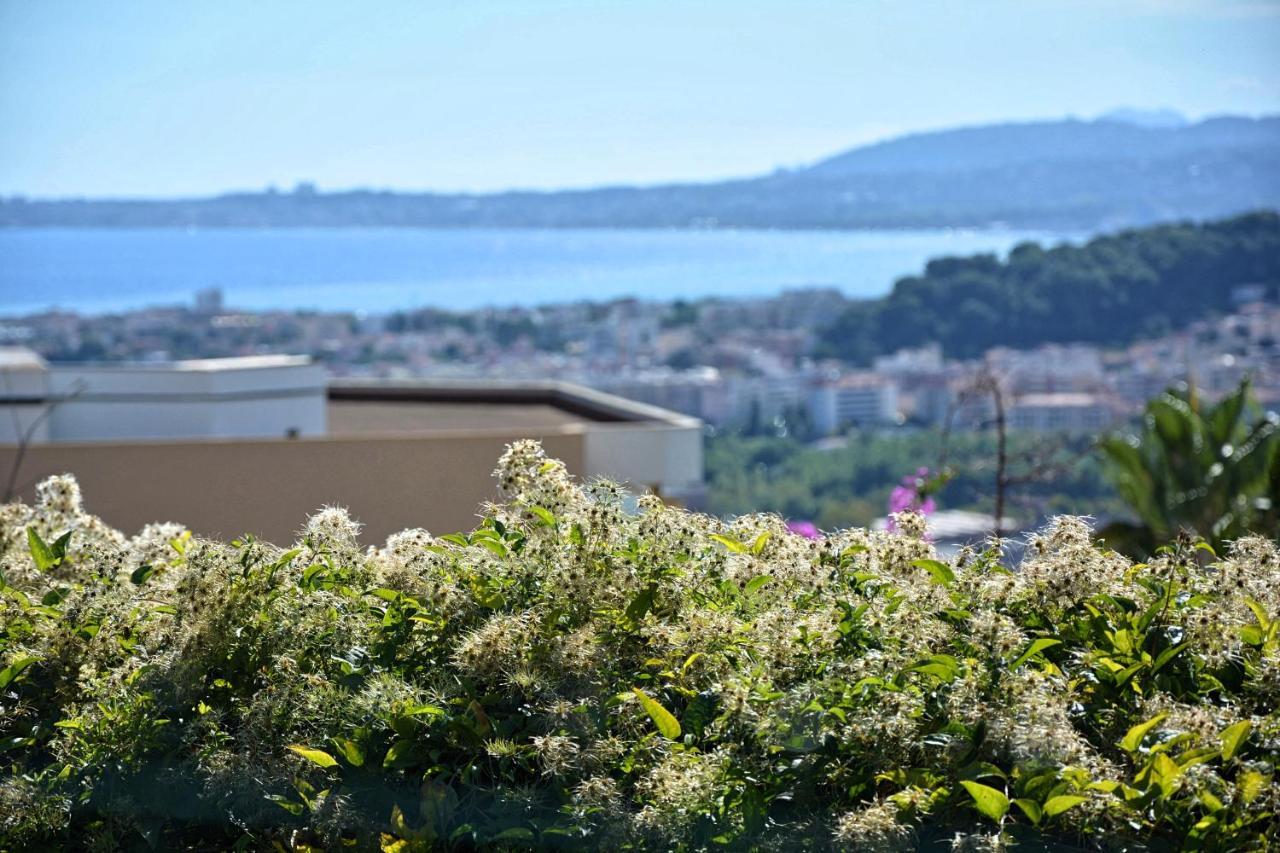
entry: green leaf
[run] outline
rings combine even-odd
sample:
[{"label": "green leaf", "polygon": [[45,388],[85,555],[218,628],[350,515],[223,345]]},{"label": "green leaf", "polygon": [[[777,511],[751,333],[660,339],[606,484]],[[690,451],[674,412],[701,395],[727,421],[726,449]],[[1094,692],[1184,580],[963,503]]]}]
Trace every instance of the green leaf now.
[{"label": "green leaf", "polygon": [[1158,656],[1152,666],[1152,675],[1154,675],[1180,653],[1190,645],[1189,641],[1175,645],[1167,649]]},{"label": "green leaf", "polygon": [[323,768],[327,768],[337,766],[338,762],[328,753],[322,750],[310,748],[300,745],[294,744],[286,746],[289,750],[302,757]]},{"label": "green leaf", "polygon": [[659,703],[638,688],[633,688],[633,692],[662,735],[671,740],[677,740],[681,734],[681,727],[679,721]]},{"label": "green leaf", "polygon": [[534,505],[530,505],[526,508],[537,517],[541,521],[544,526],[551,527],[556,526],[557,522],[556,516],[550,511],[542,506]]},{"label": "green leaf", "polygon": [[1266,633],[1270,624],[1266,611],[1259,602],[1251,598],[1246,598],[1245,602],[1254,614],[1262,631]]},{"label": "green leaf", "polygon": [[16,659],[1,671],[0,669],[0,690],[6,687],[26,669],[31,665],[38,661],[37,657],[25,656]]},{"label": "green leaf", "polygon": [[1039,825],[1043,818],[1043,811],[1039,803],[1034,800],[1024,798],[1020,798],[1012,801],[1014,805],[1017,805],[1031,821],[1035,825]]},{"label": "green leaf", "polygon": [[506,546],[499,541],[489,538],[478,538],[471,544],[483,547],[490,551],[497,556],[505,558],[509,552]]},{"label": "green leaf", "polygon": [[933,582],[940,585],[947,586],[955,581],[954,571],[947,565],[937,560],[929,559],[920,559],[912,562],[912,566],[928,571]]},{"label": "green leaf", "polygon": [[1008,797],[1002,792],[994,788],[972,781],[962,780],[960,784],[969,792],[979,812],[996,822],[1000,822],[1008,811],[1010,804]]},{"label": "green leaf", "polygon": [[132,583],[139,586],[145,583],[150,577],[154,575],[156,571],[156,567],[149,565],[143,565],[133,571],[130,577]]},{"label": "green leaf", "polygon": [[748,549],[746,545],[732,538],[718,534],[711,534],[710,538],[718,542],[731,551],[735,553],[747,553]]},{"label": "green leaf", "polygon": [[625,616],[630,623],[638,625],[646,614],[651,608],[654,602],[656,594],[656,584],[650,583],[646,588],[640,591],[631,601],[625,611]]},{"label": "green leaf", "polygon": [[277,794],[265,795],[265,799],[274,803],[286,811],[296,816],[301,815],[305,807],[303,803],[296,802],[282,795]]},{"label": "green leaf", "polygon": [[1060,795],[1051,798],[1046,801],[1043,806],[1043,811],[1045,816],[1051,818],[1066,811],[1071,808],[1087,801],[1087,797],[1076,795]]},{"label": "green leaf", "polygon": [[365,753],[363,747],[349,739],[341,738],[333,738],[332,742],[339,753],[351,766],[358,767],[363,766],[365,759]]},{"label": "green leaf", "polygon": [[771,533],[766,531],[759,534],[753,543],[750,549],[751,554],[756,555],[761,554],[771,537]]},{"label": "green leaf", "polygon": [[490,841],[496,842],[505,841],[532,841],[536,838],[532,830],[524,827],[511,827],[491,837]]},{"label": "green leaf", "polygon": [[28,526],[26,532],[29,550],[39,571],[47,571],[57,565],[57,561],[50,546],[44,542],[34,527]]},{"label": "green leaf", "polygon": [[770,581],[772,577],[768,575],[760,575],[753,578],[745,585],[744,591],[747,596],[752,595]]},{"label": "green leaf", "polygon": [[1221,754],[1224,760],[1229,760],[1234,756],[1250,733],[1251,725],[1251,720],[1242,720],[1224,729],[1221,734],[1222,746]]},{"label": "green leaf", "polygon": [[1032,641],[1026,650],[1016,659],[1010,665],[1010,671],[1016,670],[1034,656],[1053,646],[1061,644],[1061,640],[1050,638],[1041,638]]},{"label": "green leaf", "polygon": [[412,762],[411,753],[415,743],[410,740],[398,740],[389,748],[384,757],[383,762],[384,769],[408,766]]},{"label": "green leaf", "polygon": [[1121,748],[1132,753],[1138,750],[1146,734],[1158,725],[1168,715],[1162,712],[1154,717],[1130,728],[1120,743]]}]

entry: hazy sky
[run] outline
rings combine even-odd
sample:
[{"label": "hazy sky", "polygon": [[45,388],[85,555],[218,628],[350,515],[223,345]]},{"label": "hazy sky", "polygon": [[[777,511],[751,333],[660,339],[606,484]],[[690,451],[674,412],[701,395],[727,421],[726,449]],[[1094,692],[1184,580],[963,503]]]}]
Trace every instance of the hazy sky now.
[{"label": "hazy sky", "polygon": [[1094,115],[1118,106],[1171,107],[1190,115],[1280,112],[1280,0],[846,0],[842,2],[723,0],[593,0],[337,1],[224,0],[0,0],[0,195],[180,195],[316,180],[322,188],[487,189],[657,182],[745,175],[808,162],[852,145],[906,131],[1007,119]]}]

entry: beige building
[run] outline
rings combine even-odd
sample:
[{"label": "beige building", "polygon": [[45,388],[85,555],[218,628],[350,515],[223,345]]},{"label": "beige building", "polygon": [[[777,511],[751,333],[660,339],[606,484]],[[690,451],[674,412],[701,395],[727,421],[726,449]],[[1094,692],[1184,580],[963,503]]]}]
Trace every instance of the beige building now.
[{"label": "beige building", "polygon": [[[290,541],[309,513],[326,504],[345,505],[365,527],[364,541],[371,543],[405,527],[423,526],[438,534],[473,527],[481,504],[497,497],[491,472],[508,442],[534,437],[581,478],[608,477],[629,483],[634,491],[655,491],[672,501],[697,504],[702,490],[702,424],[696,419],[564,383],[343,383],[323,388],[319,432],[305,360],[290,371],[270,360],[256,367],[242,363],[224,366],[244,372],[257,404],[245,407],[259,434],[238,434],[236,420],[175,419],[189,426],[187,434],[111,434],[108,438],[42,435],[28,445],[14,477],[16,496],[30,501],[35,483],[52,474],[69,471],[79,478],[89,510],[130,533],[151,521],[178,520],[201,534],[223,536],[251,533],[276,542]],[[83,387],[74,399],[3,396],[0,418],[11,420],[9,409],[41,405],[50,413],[45,421],[57,425],[61,409],[92,404],[93,389]],[[0,434],[0,486],[9,479],[20,459],[14,436]],[[218,402],[195,394],[170,399],[170,407],[218,408]],[[264,406],[279,423],[253,418]],[[221,403],[245,403],[238,391]],[[217,370],[217,363],[200,362],[200,371]],[[293,412],[281,400],[293,400],[303,408]],[[276,371],[274,379],[253,370]]]}]

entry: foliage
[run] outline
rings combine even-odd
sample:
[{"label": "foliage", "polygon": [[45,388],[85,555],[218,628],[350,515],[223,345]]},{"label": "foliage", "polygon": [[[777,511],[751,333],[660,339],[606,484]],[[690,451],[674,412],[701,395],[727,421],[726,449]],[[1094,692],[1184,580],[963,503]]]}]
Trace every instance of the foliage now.
[{"label": "foliage", "polygon": [[1114,523],[1102,532],[1109,544],[1144,555],[1185,528],[1202,536],[1216,548],[1251,531],[1274,537],[1280,533],[1280,515],[1272,502],[1280,496],[1280,418],[1273,412],[1258,414],[1246,379],[1236,391],[1214,405],[1205,405],[1192,388],[1171,389],[1148,403],[1138,435],[1110,435],[1099,444],[1119,493],[1137,517],[1138,523]]},{"label": "foliage", "polygon": [[824,333],[824,353],[864,363],[874,355],[918,345],[923,329],[953,357],[974,357],[995,346],[1027,348],[1050,342],[1091,342],[1110,346],[1169,331],[1206,312],[1230,310],[1235,286],[1264,285],[1269,299],[1280,299],[1280,214],[1266,211],[1211,223],[1165,225],[1098,237],[1081,246],[1063,245],[1048,249],[1031,242],[1018,245],[1003,263],[992,254],[931,260],[922,275],[899,279],[888,297],[855,304]]},{"label": "foliage", "polygon": [[1021,838],[1032,849],[1059,843],[1129,849],[1265,849],[1280,802],[1280,555],[1264,539],[1242,539],[1221,559],[1184,540],[1142,565],[1098,549],[1083,522],[1062,518],[1033,542],[1019,572],[1007,571],[994,553],[966,553],[944,564],[922,538],[922,519],[904,514],[896,534],[849,530],[815,541],[789,534],[778,516],[747,516],[727,523],[642,499],[638,514],[624,512],[620,490],[606,483],[582,489],[533,442],[510,447],[496,472],[505,497],[470,534],[396,533],[381,548],[360,549],[356,524],[339,508],[320,511],[287,550],[246,538],[227,543],[196,539],[175,525],[153,525],[129,539],[84,513],[74,479],[59,476],[40,485],[36,506],[4,506],[0,548],[4,577],[0,626],[0,847],[12,849],[375,849],[526,848],[891,850],[957,836],[956,849],[999,849]]},{"label": "foliage", "polygon": [[[719,515],[769,510],[793,519],[812,519],[825,529],[854,525],[865,526],[882,517],[895,483],[906,473],[939,460],[943,439],[938,430],[892,433],[854,433],[844,447],[823,450],[789,437],[746,437],[723,433],[707,439],[704,459],[710,510]],[[1012,487],[1010,514],[1026,520],[1059,513],[1111,515],[1123,509],[1086,437],[1054,437],[1016,432],[1009,435]],[[993,434],[953,433],[947,441],[949,478],[936,496],[942,508],[991,512],[996,448]]]}]

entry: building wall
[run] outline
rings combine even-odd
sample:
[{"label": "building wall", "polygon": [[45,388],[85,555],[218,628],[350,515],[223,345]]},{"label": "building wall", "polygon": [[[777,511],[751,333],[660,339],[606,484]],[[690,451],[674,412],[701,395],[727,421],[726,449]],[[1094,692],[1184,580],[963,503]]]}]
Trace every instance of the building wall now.
[{"label": "building wall", "polygon": [[591,426],[585,433],[583,470],[590,476],[599,476],[629,483],[637,493],[652,489],[677,502],[696,505],[701,498],[703,465],[703,438],[700,426],[679,428],[663,425],[629,424],[600,424]]},{"label": "building wall", "polygon": [[49,439],[60,442],[208,438],[281,438],[292,431],[301,436],[319,436],[325,433],[326,379],[322,366],[301,363],[274,367],[229,368],[216,370],[124,367],[61,367],[50,372],[50,392],[61,399],[50,416]]},{"label": "building wall", "polygon": [[[541,437],[548,454],[561,459],[578,475],[586,469],[584,434],[576,427],[529,436],[499,431],[378,438],[326,438],[102,444],[67,443],[30,446],[20,472],[21,500],[32,501],[34,483],[53,474],[71,471],[80,481],[88,510],[131,534],[149,522],[170,520],[187,524],[200,535],[229,537],[249,532],[276,543],[290,543],[308,515],[325,504],[343,505],[366,526],[362,541],[379,544],[389,533],[419,525],[439,534],[472,528],[481,502],[497,499],[492,472],[507,443],[520,437]],[[9,472],[17,448],[0,446],[0,472]]]},{"label": "building wall", "polygon": [[893,423],[896,418],[898,405],[896,385],[889,383],[879,385],[850,387],[832,386],[821,386],[810,394],[810,416],[816,430],[821,434],[831,434],[849,425],[868,426],[880,424]]}]

